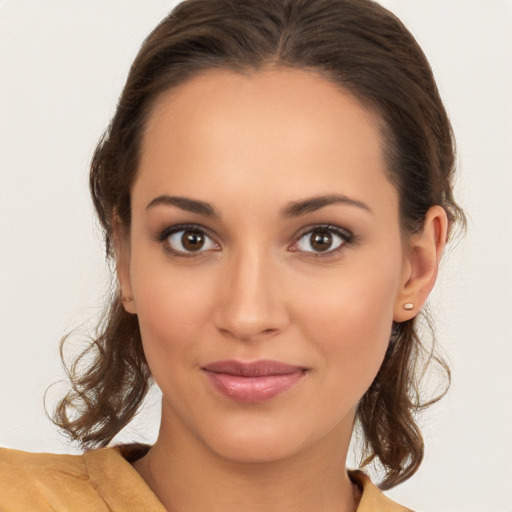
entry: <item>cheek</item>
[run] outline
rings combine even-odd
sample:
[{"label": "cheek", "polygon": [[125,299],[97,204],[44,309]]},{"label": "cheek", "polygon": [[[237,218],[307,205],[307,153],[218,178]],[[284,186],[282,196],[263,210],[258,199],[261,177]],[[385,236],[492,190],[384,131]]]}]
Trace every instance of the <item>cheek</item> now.
[{"label": "cheek", "polygon": [[[207,328],[208,320],[211,316],[211,303],[208,292],[207,275],[198,275],[198,269],[193,269],[193,278],[187,270],[174,271],[168,262],[160,263],[156,261],[152,263],[142,258],[134,259],[132,269],[132,286],[143,343],[148,363],[152,361],[158,366],[173,364],[178,360],[178,353],[181,360],[197,348],[195,342],[202,337],[200,333]],[[138,260],[144,263],[138,265]]]},{"label": "cheek", "polygon": [[295,314],[302,319],[301,328],[306,339],[314,340],[317,347],[330,371],[326,371],[324,375],[333,377],[332,384],[343,382],[344,386],[352,387],[355,393],[362,396],[375,377],[381,365],[389,343],[393,319],[394,301],[398,289],[399,273],[391,269],[387,272],[385,268],[373,265],[380,271],[373,270],[369,267],[360,269],[337,278],[333,278],[323,284],[321,293],[296,295],[303,298],[296,303],[301,305]]}]

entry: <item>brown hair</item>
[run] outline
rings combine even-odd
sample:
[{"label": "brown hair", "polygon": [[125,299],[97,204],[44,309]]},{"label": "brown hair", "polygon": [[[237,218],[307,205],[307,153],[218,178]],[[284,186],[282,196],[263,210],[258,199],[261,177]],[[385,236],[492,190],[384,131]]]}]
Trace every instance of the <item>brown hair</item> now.
[{"label": "brown hair", "polygon": [[[96,149],[91,166],[90,183],[93,201],[104,232],[108,258],[114,258],[112,243],[112,222],[115,211],[124,226],[130,226],[130,192],[137,170],[142,134],[152,106],[161,93],[180,84],[200,72],[215,68],[244,72],[275,66],[313,70],[352,93],[378,113],[382,121],[389,177],[399,192],[402,229],[406,235],[421,230],[426,212],[433,205],[443,205],[451,224],[465,218],[451,196],[455,157],[452,131],[428,62],[414,38],[395,16],[371,0],[187,0],[176,7],[145,40],[132,66],[114,117]],[[53,420],[74,440],[89,448],[106,445],[135,415],[151,384],[151,376],[143,352],[137,317],[124,312],[119,292],[115,291],[93,342],[77,359],[68,372],[73,388],[57,407]],[[364,466],[376,458],[386,471],[380,487],[390,488],[410,477],[418,468],[423,457],[423,440],[414,416],[420,408],[433,402],[422,402],[419,395],[420,362],[438,361],[449,379],[448,367],[424,347],[417,333],[414,319],[394,326],[385,360],[373,383],[361,400],[357,411],[356,420],[364,437]]]}]

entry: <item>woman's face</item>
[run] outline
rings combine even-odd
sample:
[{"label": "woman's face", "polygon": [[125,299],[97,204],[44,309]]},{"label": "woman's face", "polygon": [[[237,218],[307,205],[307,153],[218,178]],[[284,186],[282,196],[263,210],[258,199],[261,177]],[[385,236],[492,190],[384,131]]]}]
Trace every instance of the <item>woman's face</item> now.
[{"label": "woman's face", "polygon": [[332,447],[350,435],[357,403],[374,379],[384,357],[394,317],[402,304],[401,292],[411,272],[401,239],[397,191],[387,178],[377,118],[350,95],[316,75],[301,71],[273,70],[244,75],[219,70],[201,75],[161,97],[150,116],[142,145],[140,167],[132,192],[132,221],[129,240],[125,240],[119,274],[124,295],[134,296],[126,308],[138,316],[147,362],[164,398],[162,428],[230,460],[260,461],[284,458],[322,443]]}]

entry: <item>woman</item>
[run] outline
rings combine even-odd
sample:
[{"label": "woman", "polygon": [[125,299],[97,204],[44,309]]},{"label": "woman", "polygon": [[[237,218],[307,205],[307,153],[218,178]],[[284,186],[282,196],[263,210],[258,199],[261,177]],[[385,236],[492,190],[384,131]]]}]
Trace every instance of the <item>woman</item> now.
[{"label": "woman", "polygon": [[0,510],[319,510],[332,511],[406,510],[384,497],[362,472],[346,472],[345,463],[354,423],[364,435],[365,466],[376,459],[385,471],[380,487],[387,490],[410,477],[420,466],[424,445],[413,415],[422,405],[416,390],[423,347],[415,329],[416,318],[431,291],[449,230],[464,217],[452,198],[454,151],[450,126],[427,61],[411,35],[391,13],[368,0],[190,0],[177,7],[146,40],[133,65],[112,123],[98,146],[91,166],[91,189],[96,210],[105,232],[107,252],[116,262],[119,286],[92,351],[95,357],[85,374],[73,376],[73,389],[56,410],[56,423],[88,449],[105,447],[135,415],[154,378],[163,393],[161,432],[153,447],[133,446],[92,450],[79,457],[0,451]]}]

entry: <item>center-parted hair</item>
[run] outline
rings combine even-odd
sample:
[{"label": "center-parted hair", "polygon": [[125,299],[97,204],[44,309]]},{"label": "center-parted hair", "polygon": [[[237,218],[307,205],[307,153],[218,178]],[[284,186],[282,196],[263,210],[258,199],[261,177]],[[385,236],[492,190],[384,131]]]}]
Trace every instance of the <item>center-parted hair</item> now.
[{"label": "center-parted hair", "polygon": [[[432,205],[440,205],[446,210],[451,226],[465,218],[452,196],[455,155],[451,128],[427,59],[411,34],[393,14],[371,0],[186,0],[175,8],[145,40],[132,66],[113,119],[98,144],[91,164],[90,183],[93,201],[105,236],[107,258],[115,258],[112,239],[114,214],[128,230],[131,222],[130,193],[137,173],[141,144],[147,119],[160,95],[205,71],[219,69],[242,73],[252,73],[271,68],[291,68],[315,72],[352,94],[364,105],[374,110],[380,119],[388,177],[398,191],[401,227],[405,244],[408,236],[421,230],[426,212]],[[104,447],[136,414],[152,383],[151,374],[144,356],[137,316],[126,313],[116,287],[91,343],[68,369],[72,389],[58,404],[54,414],[54,422],[85,448]],[[423,345],[413,319],[393,326],[385,359],[376,378],[359,403],[356,416],[356,425],[363,438],[362,466],[378,460],[384,471],[381,488],[389,488],[407,479],[418,469],[423,457],[423,440],[415,419],[416,412],[437,399],[424,400],[421,396],[419,381],[426,363],[436,362],[449,380],[449,369]]]}]

